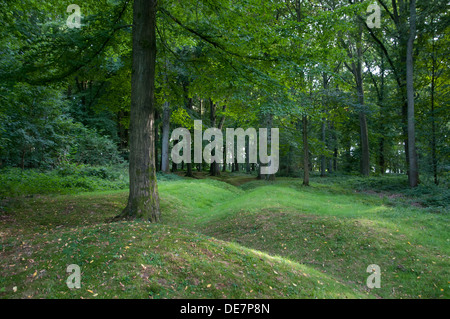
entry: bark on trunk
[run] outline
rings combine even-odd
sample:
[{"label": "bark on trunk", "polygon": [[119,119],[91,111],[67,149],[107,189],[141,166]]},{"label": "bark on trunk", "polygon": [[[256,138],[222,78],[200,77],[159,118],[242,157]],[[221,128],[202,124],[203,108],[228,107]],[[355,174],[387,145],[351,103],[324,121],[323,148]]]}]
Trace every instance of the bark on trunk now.
[{"label": "bark on trunk", "polygon": [[164,102],[163,117],[163,125],[162,130],[163,128],[162,137],[162,159],[161,170],[166,173],[169,173],[169,150],[170,128],[170,106],[168,102]]},{"label": "bark on trunk", "polygon": [[130,149],[129,170],[130,180],[128,204],[118,218],[136,218],[156,222],[160,220],[160,207],[155,168],[154,147],[154,93],[156,50],[156,38],[155,34],[156,24],[156,0],[135,0],[133,8],[133,63],[130,120]]},{"label": "bark on trunk", "polygon": [[[324,146],[326,145],[326,124],[327,104],[327,100],[326,96],[324,96],[322,101],[324,109],[324,115],[322,119],[321,130],[321,140]],[[327,176],[326,175],[326,158],[324,154],[323,153],[320,157],[320,168],[321,172],[320,176],[323,177]],[[323,73],[322,76],[324,93],[327,94],[328,86],[328,78],[327,74]]]},{"label": "bark on trunk", "polygon": [[308,134],[308,120],[306,115],[304,115],[302,119],[302,124],[303,150],[303,162],[304,170],[303,185],[308,186],[309,186],[309,155]]},{"label": "bark on trunk", "polygon": [[160,119],[160,115],[156,110],[155,112],[155,123],[154,130],[155,134],[154,141],[155,139],[154,148],[155,167],[155,171],[159,171],[160,170],[159,159],[158,145],[159,139],[159,125],[156,125],[156,122]]},{"label": "bark on trunk", "polygon": [[436,148],[436,134],[435,111],[435,90],[436,68],[435,45],[434,40],[432,45],[433,49],[432,60],[432,67],[431,90],[431,111],[432,133],[432,146],[431,144],[432,152],[432,167],[433,169],[434,183],[439,186],[439,182],[437,174],[437,167],[438,161],[437,163]]},{"label": "bark on trunk", "polygon": [[250,172],[250,164],[249,159],[250,161],[249,148],[249,138],[246,138],[245,145],[245,151],[246,155],[245,160],[245,165],[246,173],[249,174]]},{"label": "bark on trunk", "polygon": [[[272,137],[271,130],[273,126],[273,116],[271,113],[269,116],[268,114],[267,124],[267,128],[268,150],[272,149],[271,148],[272,142]],[[274,181],[275,179],[275,174],[265,174],[265,179],[269,181]],[[237,171],[239,171],[239,166],[237,163]],[[272,163],[269,163],[269,165],[272,165]],[[272,156],[275,154],[271,154]]]},{"label": "bark on trunk", "polygon": [[359,23],[359,29],[355,45],[356,47],[355,52],[352,52],[351,46],[347,47],[348,56],[351,58],[356,58],[356,61],[351,63],[352,67],[348,67],[353,74],[355,81],[358,100],[360,110],[359,113],[360,135],[361,156],[361,160],[360,164],[361,168],[360,171],[363,176],[369,176],[370,172],[370,157],[368,133],[367,121],[365,112],[364,107],[365,107],[364,94],[362,71],[362,60],[363,56],[362,39],[362,23]]},{"label": "bark on trunk", "polygon": [[407,46],[407,61],[406,65],[407,81],[408,121],[408,144],[409,166],[409,184],[412,188],[418,186],[419,178],[418,166],[415,139],[415,130],[414,97],[413,68],[413,46],[416,34],[416,9],[415,0],[410,0],[410,33]]},{"label": "bark on trunk", "polygon": [[[320,158],[321,159],[320,164],[321,173],[320,175],[321,177],[325,177],[326,175],[326,160],[325,155],[322,154]],[[323,144],[325,145],[326,143],[326,131],[325,118],[322,119],[321,130],[321,139]]]},{"label": "bark on trunk", "polygon": [[[211,128],[217,127],[216,126],[216,113],[217,107],[215,103],[210,99],[210,124]],[[210,175],[212,176],[216,176],[220,174],[220,171],[217,169],[218,163],[214,162],[210,164]],[[212,154],[210,155],[215,155],[215,151],[214,149],[214,154]]]},{"label": "bark on trunk", "polygon": [[[359,112],[360,131],[361,151],[361,174],[364,176],[369,176],[370,172],[370,157],[369,146],[368,131],[366,115],[364,109]],[[358,101],[361,108],[364,108],[365,103],[364,96],[363,82],[362,73],[362,53],[361,48],[357,48],[358,60],[355,70],[356,83],[357,87]]]}]

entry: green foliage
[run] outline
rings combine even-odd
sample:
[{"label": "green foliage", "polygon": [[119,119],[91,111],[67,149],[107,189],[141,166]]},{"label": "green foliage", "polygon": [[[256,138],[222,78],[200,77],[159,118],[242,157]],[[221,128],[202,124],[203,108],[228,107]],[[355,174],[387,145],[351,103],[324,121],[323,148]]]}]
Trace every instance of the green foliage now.
[{"label": "green foliage", "polygon": [[18,168],[7,168],[0,170],[0,196],[5,198],[14,197],[43,194],[63,194],[105,190],[111,190],[126,189],[128,186],[128,173],[127,168],[123,166],[93,167],[82,165],[67,164],[55,170],[47,171],[46,172],[33,169],[22,170]]},{"label": "green foliage", "polygon": [[[45,171],[34,169],[5,168],[0,170],[0,198],[8,198],[43,194],[73,194],[81,192],[87,192],[125,189],[129,186],[128,168],[128,164],[120,164],[105,166],[94,166],[90,165],[65,163],[52,170]],[[183,178],[175,174],[166,174],[162,172],[157,172],[157,178],[158,182],[166,182],[183,180]]]},{"label": "green foliage", "polygon": [[0,160],[7,166],[13,166],[51,169],[67,161],[81,164],[102,165],[116,164],[122,162],[116,145],[109,137],[103,136],[92,129],[88,129],[80,123],[76,123],[65,113],[66,104],[58,88],[48,87],[36,87],[22,83],[18,83],[13,88],[1,87],[0,92],[4,98],[0,108],[3,120],[0,124]]},{"label": "green foliage", "polygon": [[102,136],[95,131],[87,129],[81,126],[80,125],[72,142],[69,160],[75,163],[94,165],[108,165],[120,163],[122,160],[119,155],[116,144],[111,139],[106,136]]},{"label": "green foliage", "polygon": [[158,182],[161,181],[165,182],[168,181],[178,181],[183,179],[184,178],[180,176],[175,174],[161,172],[157,172],[157,178]]},{"label": "green foliage", "polygon": [[431,180],[427,183],[421,183],[418,187],[411,189],[408,185],[408,180],[406,176],[402,175],[395,175],[393,174],[381,177],[373,177],[365,178],[357,176],[332,176],[328,178],[320,178],[316,180],[318,183],[328,185],[337,185],[345,189],[355,190],[364,194],[376,194],[382,197],[386,197],[391,203],[401,203],[408,206],[413,205],[430,208],[430,211],[441,211],[450,207],[450,193],[448,185],[449,180],[443,180],[441,185],[437,186]]},{"label": "green foliage", "polygon": [[3,97],[0,108],[3,119],[0,124],[1,143],[0,148],[0,159],[7,165],[23,166],[30,167],[45,166],[49,167],[56,164],[58,156],[64,152],[65,144],[67,140],[65,135],[66,127],[71,125],[70,121],[63,116],[62,111],[64,104],[58,91],[57,88],[47,87],[34,87],[26,84],[18,83],[12,87],[0,87],[0,93]]}]

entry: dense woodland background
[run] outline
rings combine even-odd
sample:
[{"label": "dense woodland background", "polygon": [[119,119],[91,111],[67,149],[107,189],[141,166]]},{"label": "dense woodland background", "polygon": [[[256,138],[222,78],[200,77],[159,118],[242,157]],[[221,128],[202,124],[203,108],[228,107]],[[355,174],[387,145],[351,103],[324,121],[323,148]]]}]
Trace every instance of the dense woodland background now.
[{"label": "dense woodland background", "polygon": [[[281,129],[280,176],[300,176],[308,163],[308,170],[324,175],[342,172],[367,175],[408,174],[406,56],[410,16],[409,1],[378,1],[382,11],[381,28],[369,28],[365,22],[369,1],[246,1],[233,2],[187,1],[180,2],[160,1],[157,16],[157,49],[155,137],[156,169],[168,172],[187,168],[190,175],[193,168],[187,163],[181,167],[167,165],[167,131],[177,127],[193,128],[193,119],[202,119],[206,127],[277,127]],[[2,1],[1,6],[1,129],[0,150],[1,166],[28,169],[51,170],[77,164],[106,165],[121,163],[127,160],[131,77],[131,1],[87,1],[82,2],[82,28],[68,29],[64,22],[69,15],[65,1]],[[417,35],[413,46],[414,68],[415,134],[420,181],[437,183],[448,179],[449,162],[448,9],[446,1],[417,1]],[[258,168],[231,164],[224,169],[252,172]],[[193,169],[208,169],[204,165]]]}]

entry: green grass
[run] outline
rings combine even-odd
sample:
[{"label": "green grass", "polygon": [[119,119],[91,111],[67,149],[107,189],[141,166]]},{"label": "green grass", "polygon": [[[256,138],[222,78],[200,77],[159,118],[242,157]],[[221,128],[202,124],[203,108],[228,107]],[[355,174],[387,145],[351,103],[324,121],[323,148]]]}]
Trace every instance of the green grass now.
[{"label": "green grass", "polygon": [[[313,179],[312,187],[303,187],[298,179],[279,179],[275,182],[249,181],[248,176],[226,174],[224,180],[167,178],[159,183],[163,220],[161,224],[150,224],[140,221],[112,223],[104,222],[119,213],[126,203],[127,193],[123,191],[94,192],[77,194],[10,198],[3,201],[4,210],[0,215],[0,298],[449,298],[449,223],[447,206],[420,207],[398,197],[380,196],[378,192],[355,191],[350,181],[343,179]],[[77,263],[82,269],[82,289],[69,290],[65,283],[67,277],[66,266]],[[366,269],[371,263],[381,266],[381,288],[371,290],[366,287]]]}]

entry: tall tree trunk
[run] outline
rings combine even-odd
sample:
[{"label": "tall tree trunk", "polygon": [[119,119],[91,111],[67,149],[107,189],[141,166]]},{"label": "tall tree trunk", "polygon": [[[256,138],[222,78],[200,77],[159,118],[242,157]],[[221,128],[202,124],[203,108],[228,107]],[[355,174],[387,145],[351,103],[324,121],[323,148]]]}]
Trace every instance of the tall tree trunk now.
[{"label": "tall tree trunk", "polygon": [[245,162],[245,169],[247,174],[251,173],[250,172],[250,163],[249,144],[249,138],[246,138],[245,145],[245,155],[246,153]]},{"label": "tall tree trunk", "polygon": [[[272,141],[272,132],[271,130],[273,126],[273,115],[271,114],[269,114],[267,120],[267,136],[268,144],[267,148],[268,150],[271,149]],[[274,181],[275,179],[275,174],[265,174],[265,179],[269,181]],[[239,171],[239,165],[236,161],[237,171]],[[274,164],[269,162],[268,166],[269,165],[273,165]],[[272,157],[275,154],[271,154]]]},{"label": "tall tree trunk", "polygon": [[386,165],[384,153],[385,153],[385,138],[382,136],[379,141],[379,169],[381,174],[384,175],[386,170]]},{"label": "tall tree trunk", "polygon": [[137,218],[154,222],[158,222],[161,216],[155,168],[154,147],[154,95],[156,52],[156,14],[157,0],[134,0],[133,13],[133,43],[132,84],[130,118],[130,147],[129,170],[130,180],[128,204],[118,218]]},{"label": "tall tree trunk", "polygon": [[187,168],[186,175],[188,177],[193,177],[192,164],[193,163],[185,163],[187,164]]},{"label": "tall tree trunk", "polygon": [[[322,103],[323,103],[324,111],[323,110],[324,115],[322,119],[321,128],[321,140],[324,146],[326,145],[326,127],[327,119],[326,121],[327,107],[327,99],[325,95],[324,95]],[[326,174],[326,158],[324,154],[323,153],[320,157],[320,169],[321,173],[320,176],[325,178]],[[325,72],[322,75],[323,81],[323,85],[324,93],[327,94],[328,86],[328,77]]]},{"label": "tall tree trunk", "polygon": [[[216,120],[217,118],[216,113],[217,107],[215,103],[210,99],[210,127],[212,128],[216,127]],[[216,176],[221,172],[217,170],[218,163],[214,162],[210,164],[210,175],[212,176]],[[215,151],[216,151],[214,148],[214,154],[211,155],[215,155]]]},{"label": "tall tree trunk", "polygon": [[168,102],[164,103],[163,111],[162,140],[162,149],[161,170],[166,173],[169,173],[169,156],[170,124],[170,106]]},{"label": "tall tree trunk", "polygon": [[434,182],[437,186],[439,183],[437,172],[437,167],[436,144],[436,134],[435,111],[435,89],[436,71],[436,67],[435,44],[433,38],[432,49],[432,66],[431,89],[431,113],[432,135],[431,147],[432,155],[432,167],[434,179]]},{"label": "tall tree trunk", "polygon": [[360,135],[361,156],[361,160],[360,164],[361,168],[361,174],[364,176],[369,176],[370,172],[370,157],[368,133],[367,121],[365,112],[364,89],[363,85],[362,66],[363,53],[362,42],[362,29],[363,27],[362,22],[359,22],[359,28],[356,40],[355,47],[356,47],[355,52],[352,52],[351,45],[346,46],[344,41],[342,41],[347,48],[347,53],[350,58],[356,58],[356,61],[351,63],[351,69],[347,64],[346,66],[353,74],[355,81],[358,100],[360,110],[359,113]]},{"label": "tall tree trunk", "polygon": [[[303,153],[303,168],[304,172],[303,181],[303,185],[308,186],[309,186],[309,155],[308,132],[308,122],[307,115],[303,115],[302,120],[302,124]],[[296,13],[296,18],[297,22],[301,22],[302,20],[302,13],[301,2],[300,0],[296,0],[296,7],[295,5]],[[296,125],[299,125],[298,121]],[[309,93],[312,94],[312,91]]]},{"label": "tall tree trunk", "polygon": [[[332,135],[331,123],[328,121],[327,120],[328,135],[326,139],[326,146],[328,151],[331,151]],[[327,169],[329,174],[331,174],[333,171],[333,162],[332,157],[328,157],[327,160],[328,164],[328,168]]]},{"label": "tall tree trunk", "polygon": [[356,50],[357,52],[357,61],[354,67],[356,83],[358,98],[359,106],[361,109],[359,113],[360,131],[361,153],[361,174],[364,176],[369,176],[370,172],[370,157],[369,146],[368,131],[366,115],[364,110],[365,104],[362,71],[362,27],[360,24],[360,31],[358,37],[358,41]]},{"label": "tall tree trunk", "polygon": [[413,46],[416,34],[416,0],[410,0],[410,33],[407,46],[407,61],[406,65],[407,77],[407,86],[408,116],[408,143],[409,165],[409,184],[412,188],[418,186],[419,178],[418,165],[415,141],[415,124],[414,101],[413,62]]},{"label": "tall tree trunk", "polygon": [[362,155],[361,164],[361,174],[364,176],[369,176],[370,174],[370,155],[369,151],[368,132],[367,122],[366,117],[364,112],[360,112],[359,117],[360,124],[361,146]]},{"label": "tall tree trunk", "polygon": [[336,145],[334,149],[333,162],[333,168],[336,173],[338,169],[337,159],[338,161],[338,149]]},{"label": "tall tree trunk", "polygon": [[[171,172],[173,173],[177,172],[178,168],[178,164],[176,162],[172,161],[172,165]],[[180,141],[178,140],[174,140],[174,143],[173,141],[174,146]]]},{"label": "tall tree trunk", "polygon": [[359,112],[359,126],[360,130],[361,152],[361,174],[364,176],[369,176],[370,172],[370,163],[369,140],[369,135],[368,131],[367,124],[366,114],[364,110],[365,105],[364,96],[364,87],[362,73],[362,27],[360,24],[360,31],[358,35],[358,41],[356,45],[357,62],[353,63],[353,67],[356,83],[356,89],[358,96],[358,102],[361,109]]},{"label": "tall tree trunk", "polygon": [[380,108],[381,124],[380,130],[382,135],[379,140],[379,169],[381,174],[384,175],[386,170],[385,147],[385,135],[386,133],[384,121],[384,116],[385,116],[384,112],[385,106],[384,108],[385,74],[384,58],[383,53],[381,53],[381,82],[380,89],[378,95],[378,103]]},{"label": "tall tree trunk", "polygon": [[336,164],[336,160],[335,156],[337,156],[337,142],[338,144],[335,127],[333,122],[330,122],[329,130],[330,132],[330,143],[329,147],[330,153],[331,151],[333,155],[330,157],[329,162],[329,169],[330,173],[334,171],[335,173],[336,171],[336,167],[335,169]]},{"label": "tall tree trunk", "polygon": [[[186,171],[186,177],[194,177],[193,175],[192,166],[192,162],[187,162],[189,163],[186,163],[187,170]],[[186,106],[188,110],[193,110],[193,98],[189,98],[188,97]],[[193,155],[192,153],[192,150],[183,150],[183,152],[187,152],[185,151],[191,152],[191,159]],[[192,129],[191,131],[191,135],[193,133]]]},{"label": "tall tree trunk", "polygon": [[[322,154],[320,158],[320,168],[321,172],[320,176],[323,177],[327,176],[326,175],[326,158],[324,154]],[[321,130],[321,139],[324,146],[326,143],[326,119],[324,118],[322,119]]]},{"label": "tall tree trunk", "polygon": [[309,186],[309,155],[308,134],[308,122],[307,115],[304,115],[302,119],[302,124],[303,150],[303,164],[304,170],[303,185],[308,186]]},{"label": "tall tree trunk", "polygon": [[155,156],[154,154],[155,162],[155,170],[158,171],[160,170],[160,166],[158,165],[159,159],[158,145],[159,139],[159,125],[156,125],[156,123],[159,119],[160,117],[159,113],[155,110],[155,124],[154,128],[155,136],[154,150]]},{"label": "tall tree trunk", "polygon": [[226,165],[227,167],[226,160],[226,151],[224,151],[223,154],[223,161],[222,168],[222,172],[226,172]]},{"label": "tall tree trunk", "polygon": [[[219,123],[218,129],[222,131],[225,123],[226,117],[225,115],[222,115],[221,119]],[[223,150],[223,170],[221,171],[225,172],[226,170],[226,152],[227,151]],[[220,164],[218,163],[213,163],[215,164],[216,174],[218,177],[220,174]],[[222,107],[222,111],[225,112],[227,107],[225,104]]]},{"label": "tall tree trunk", "polygon": [[[204,100],[202,99],[200,99],[200,119],[203,120],[203,108]],[[200,172],[203,170],[203,155],[202,158],[202,162],[200,163],[198,163],[197,167],[197,171]]]}]

